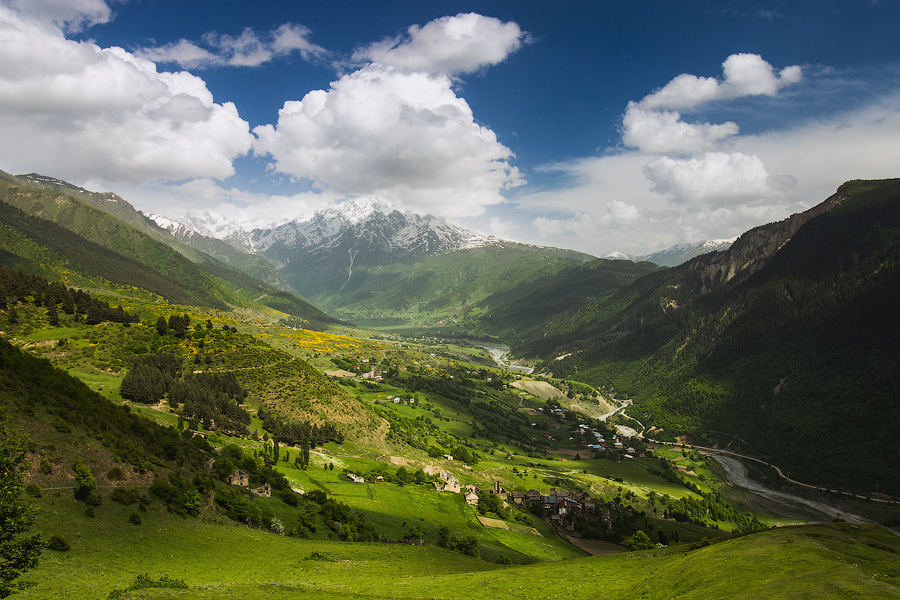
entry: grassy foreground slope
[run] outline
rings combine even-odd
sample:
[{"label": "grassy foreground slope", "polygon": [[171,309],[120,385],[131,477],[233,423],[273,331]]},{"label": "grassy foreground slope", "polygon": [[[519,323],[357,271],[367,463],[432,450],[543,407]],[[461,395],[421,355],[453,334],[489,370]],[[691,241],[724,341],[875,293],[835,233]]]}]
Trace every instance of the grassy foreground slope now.
[{"label": "grassy foreground slope", "polygon": [[74,501],[49,493],[37,503],[41,510],[38,527],[44,534],[60,533],[73,543],[70,552],[47,551],[41,565],[32,575],[39,585],[20,596],[34,598],[104,598],[113,588],[125,588],[141,573],[184,580],[189,589],[146,589],[123,597],[155,599],[308,598],[565,598],[590,600],[600,597],[627,599],[650,598],[900,598],[898,586],[900,539],[884,531],[842,523],[779,529],[721,541],[691,551],[688,546],[503,568],[436,547],[299,540],[238,526],[207,523],[159,512],[145,513],[141,525],[132,525],[127,518],[131,509],[110,503],[96,519],[72,514],[63,506]]}]

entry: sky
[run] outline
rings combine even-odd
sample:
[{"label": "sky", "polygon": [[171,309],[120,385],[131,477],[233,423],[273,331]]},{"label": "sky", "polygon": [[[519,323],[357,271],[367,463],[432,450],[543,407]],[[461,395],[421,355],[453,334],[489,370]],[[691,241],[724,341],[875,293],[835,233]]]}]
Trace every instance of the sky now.
[{"label": "sky", "polygon": [[226,0],[0,0],[0,169],[15,174],[37,172],[97,191],[114,191],[144,212],[175,218],[204,212],[251,227],[283,222],[353,198],[370,197],[480,231],[528,243],[574,249],[598,256],[647,254],[679,243],[728,238],[818,204],[846,180],[900,177],[900,8],[898,0],[626,1],[373,1],[285,2]]}]

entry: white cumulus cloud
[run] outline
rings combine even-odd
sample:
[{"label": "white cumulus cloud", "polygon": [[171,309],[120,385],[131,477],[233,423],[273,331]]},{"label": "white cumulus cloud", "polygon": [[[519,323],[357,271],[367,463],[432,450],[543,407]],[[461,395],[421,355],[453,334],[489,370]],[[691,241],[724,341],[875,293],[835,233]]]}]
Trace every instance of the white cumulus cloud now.
[{"label": "white cumulus cloud", "polygon": [[500,63],[521,47],[527,36],[514,21],[505,23],[497,19],[472,13],[439,18],[422,26],[414,25],[409,28],[407,35],[383,40],[358,50],[353,57],[355,61],[368,61],[412,71],[450,75],[475,72],[485,67]]},{"label": "white cumulus cloud", "polygon": [[468,216],[481,214],[485,206],[502,202],[501,190],[521,184],[522,176],[509,162],[513,153],[498,141],[493,131],[476,123],[468,103],[454,94],[451,81],[447,76],[407,71],[392,67],[373,64],[333,82],[330,89],[310,91],[301,101],[288,101],[280,111],[277,124],[254,128],[258,141],[253,149],[259,154],[270,154],[278,171],[311,180],[339,195],[379,195],[405,206],[445,216]]},{"label": "white cumulus cloud", "polygon": [[690,154],[716,148],[722,140],[738,134],[740,128],[734,123],[712,124],[708,123],[694,124],[683,121],[679,112],[642,109],[639,103],[630,102],[623,118],[623,141],[626,145],[651,153],[667,153]]},{"label": "white cumulus cloud", "polygon": [[712,100],[733,99],[746,96],[763,95],[773,96],[784,86],[799,82],[802,78],[802,69],[798,66],[790,66],[783,69],[776,75],[774,67],[758,55],[741,53],[729,56],[723,63],[724,80],[720,81],[711,77],[699,77],[689,74],[682,74],[675,78],[665,86],[642,99],[639,105],[644,109],[687,109]]},{"label": "white cumulus cloud", "polygon": [[728,153],[711,152],[698,157],[686,159],[675,159],[663,156],[644,166],[644,174],[652,184],[652,191],[667,195],[676,203],[698,203],[718,206],[740,204],[759,204],[779,199],[786,180],[782,178],[771,178],[763,161],[757,156],[750,156],[737,152]]},{"label": "white cumulus cloud", "polygon": [[60,29],[25,17],[0,5],[0,129],[17,143],[0,145],[0,160],[6,169],[43,171],[78,180],[92,177],[110,181],[140,182],[158,179],[181,179],[195,176],[226,177],[233,173],[232,159],[249,151],[253,138],[247,122],[240,118],[233,103],[217,104],[202,80],[186,72],[158,72],[154,64],[118,48],[102,48],[92,43],[67,40]]}]

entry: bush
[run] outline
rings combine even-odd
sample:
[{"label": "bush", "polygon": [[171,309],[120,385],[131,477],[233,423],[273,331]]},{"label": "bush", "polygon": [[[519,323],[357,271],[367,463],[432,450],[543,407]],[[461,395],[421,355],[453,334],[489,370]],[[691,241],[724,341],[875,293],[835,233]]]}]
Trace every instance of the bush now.
[{"label": "bush", "polygon": [[70,550],[70,545],[67,541],[63,536],[58,534],[54,534],[50,539],[46,547],[55,551],[64,552]]},{"label": "bush", "polygon": [[52,473],[52,467],[48,460],[43,459],[39,466],[39,472],[42,474],[47,475]]},{"label": "bush", "polygon": [[630,551],[650,549],[655,548],[655,544],[650,539],[648,535],[642,530],[637,530],[625,543],[626,549]]},{"label": "bush", "polygon": [[86,495],[83,499],[84,503],[91,507],[101,506],[102,502],[102,497],[97,491],[92,491]]},{"label": "bush", "polygon": [[116,502],[125,505],[130,505],[138,502],[139,498],[137,490],[132,488],[115,488],[109,497]]},{"label": "bush", "polygon": [[137,511],[133,511],[130,516],[129,518],[129,522],[134,525],[139,525],[142,523],[142,519],[140,515]]},{"label": "bush", "polygon": [[107,473],[107,479],[111,481],[119,481],[124,480],[125,476],[121,468],[117,467],[112,467]]},{"label": "bush", "polygon": [[39,485],[32,483],[25,486],[25,492],[30,496],[34,498],[42,498],[42,491]]}]

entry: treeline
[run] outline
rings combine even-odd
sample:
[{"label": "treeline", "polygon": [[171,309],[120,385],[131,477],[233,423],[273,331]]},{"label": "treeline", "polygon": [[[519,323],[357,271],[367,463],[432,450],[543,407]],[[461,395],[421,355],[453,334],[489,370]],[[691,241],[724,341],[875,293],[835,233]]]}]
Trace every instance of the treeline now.
[{"label": "treeline", "polygon": [[343,433],[331,423],[325,422],[321,427],[308,421],[300,422],[289,422],[282,419],[275,413],[262,406],[257,410],[257,416],[262,422],[263,428],[271,433],[282,443],[293,446],[310,447],[321,446],[328,442],[342,443],[344,439]]},{"label": "treeline", "polygon": [[154,403],[166,397],[171,407],[177,409],[183,406],[183,414],[186,419],[203,424],[207,429],[212,427],[246,436],[251,418],[249,413],[240,405],[247,393],[241,387],[233,373],[184,373],[181,356],[168,354],[137,357],[131,369],[122,381],[120,390],[123,398],[142,403]]},{"label": "treeline", "polygon": [[14,323],[18,316],[14,308],[17,303],[25,304],[30,303],[37,307],[45,307],[51,325],[59,327],[59,312],[83,318],[86,324],[93,325],[106,321],[122,323],[139,323],[139,316],[127,313],[120,305],[115,308],[81,290],[68,287],[58,282],[51,282],[37,275],[13,269],[0,265],[0,309],[7,310],[10,322]]}]

